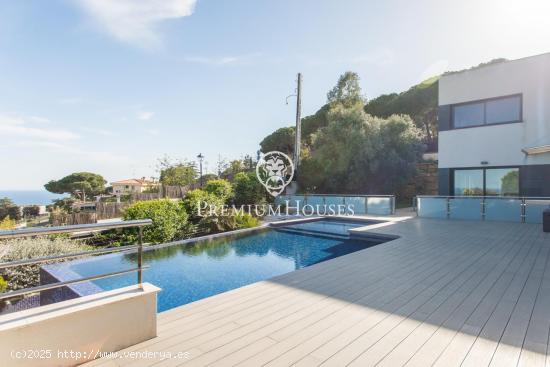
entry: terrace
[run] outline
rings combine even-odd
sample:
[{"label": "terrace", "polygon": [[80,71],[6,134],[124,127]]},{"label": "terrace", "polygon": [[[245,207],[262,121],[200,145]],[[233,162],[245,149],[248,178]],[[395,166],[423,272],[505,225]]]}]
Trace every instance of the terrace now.
[{"label": "terrace", "polygon": [[[127,265],[138,264],[128,270],[100,268],[106,257],[97,257],[88,267],[112,271],[105,275],[79,274],[84,278],[57,279],[58,283],[41,286],[45,290],[82,284],[82,280],[94,280],[137,271],[139,285],[119,289],[124,283],[117,283],[96,294],[80,294],[78,298],[0,317],[0,330],[13,332],[12,322],[18,323],[16,332],[28,333],[31,326],[40,335],[45,332],[39,328],[52,328],[57,317],[69,319],[62,322],[65,332],[54,331],[56,340],[90,351],[79,363],[98,357],[97,351],[118,351],[84,364],[88,366],[362,366],[419,366],[434,365],[511,366],[544,366],[549,364],[550,306],[550,233],[544,233],[532,214],[548,206],[546,199],[534,202],[521,198],[493,202],[487,198],[419,197],[417,213],[407,210],[395,212],[393,198],[379,197],[292,197],[306,205],[355,203],[358,212],[353,218],[345,217],[316,222],[322,218],[268,223],[261,228],[241,231],[250,244],[262,243],[262,248],[239,248],[238,255],[249,259],[246,268],[232,268],[233,261],[215,255],[215,260],[225,272],[216,274],[203,259],[199,268],[195,259],[186,263],[170,262],[176,252],[178,259],[187,255],[184,247],[168,244],[143,249],[143,245],[131,246],[132,252],[120,258]],[[222,285],[235,275],[228,272],[249,272],[246,286]],[[168,295],[179,288],[179,294],[196,293],[195,300],[173,302]],[[250,256],[265,260],[265,255],[273,252],[282,257],[281,263],[268,256],[269,263],[250,262]],[[193,273],[194,279],[174,278],[173,268]],[[7,353],[8,334],[0,332],[0,352]],[[508,221],[490,221],[493,211],[499,208]],[[215,241],[209,243],[217,248],[222,244],[227,234],[217,234]],[[267,266],[281,275],[269,276],[256,269]],[[203,277],[211,280],[190,288],[187,283]],[[154,284],[142,283],[142,263],[149,265],[145,280]],[[155,249],[160,249],[162,262],[155,263]],[[43,364],[18,361],[19,365],[49,365],[46,359]],[[137,221],[121,225],[142,226],[149,223]],[[204,288],[216,288],[211,296],[202,292]],[[180,246],[193,245],[197,240],[185,240]],[[470,221],[456,219],[465,212]],[[165,289],[156,302],[158,287]],[[25,345],[34,343],[18,335]],[[34,338],[45,344],[44,335]],[[356,243],[365,238],[374,242]],[[349,231],[349,241],[342,238]],[[296,242],[292,236],[303,237]],[[259,282],[249,276],[261,277]]]},{"label": "terrace", "polygon": [[123,350],[122,352],[187,352],[185,359],[104,358],[91,362],[86,366],[204,366],[208,365],[283,366],[364,366],[375,365],[396,366],[457,365],[488,366],[543,366],[549,362],[548,353],[550,290],[549,252],[550,234],[542,232],[540,224],[462,221],[418,218],[401,219],[384,226],[378,225],[371,232],[401,236],[395,240],[277,277],[240,288],[161,313],[158,318],[158,337]]}]

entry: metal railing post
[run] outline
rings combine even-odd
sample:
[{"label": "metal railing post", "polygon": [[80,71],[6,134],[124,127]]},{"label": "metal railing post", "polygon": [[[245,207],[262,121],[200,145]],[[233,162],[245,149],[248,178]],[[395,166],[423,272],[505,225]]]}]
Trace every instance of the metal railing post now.
[{"label": "metal railing post", "polygon": [[138,286],[141,290],[143,287],[143,276],[142,272],[143,268],[143,231],[142,227],[139,227],[138,230],[139,231],[138,238],[138,267],[137,280]]},{"label": "metal railing post", "polygon": [[365,204],[365,214],[368,214],[368,196],[366,196],[365,198],[364,196]]},{"label": "metal railing post", "polygon": [[481,203],[481,215],[482,221],[485,221],[486,213],[486,204],[485,197],[483,197]]},{"label": "metal railing post", "polygon": [[525,217],[527,217],[527,203],[525,200],[525,198],[521,198],[521,223],[525,223]]},{"label": "metal railing post", "polygon": [[451,211],[450,197],[447,197],[446,200],[447,214],[446,212],[447,218],[448,219],[450,219]]}]

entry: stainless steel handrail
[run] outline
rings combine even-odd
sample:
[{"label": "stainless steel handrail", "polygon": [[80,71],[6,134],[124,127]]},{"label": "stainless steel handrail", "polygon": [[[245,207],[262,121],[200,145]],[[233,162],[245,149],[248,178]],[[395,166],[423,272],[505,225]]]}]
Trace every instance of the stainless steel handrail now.
[{"label": "stainless steel handrail", "polygon": [[94,280],[102,279],[115,276],[122,275],[134,272],[138,272],[142,269],[147,269],[147,266],[140,268],[135,268],[114,272],[93,276],[81,278],[73,280],[48,284],[30,288],[4,293],[0,293],[0,300],[13,298],[27,294],[36,293],[61,287],[68,285],[81,283]]},{"label": "stainless steel handrail", "polygon": [[139,220],[121,221],[96,224],[72,225],[52,227],[30,228],[10,230],[0,230],[0,239],[36,236],[41,236],[55,234],[70,233],[92,231],[100,231],[112,229],[146,226],[152,224],[152,220],[148,219],[144,220]]},{"label": "stainless steel handrail", "polygon": [[0,239],[5,239],[38,236],[44,236],[54,234],[90,231],[94,232],[112,229],[138,227],[138,244],[126,246],[87,251],[82,252],[51,256],[33,259],[27,259],[0,263],[0,269],[9,268],[24,265],[38,264],[50,261],[86,256],[137,250],[138,256],[138,267],[131,269],[108,273],[61,282],[38,286],[0,294],[0,300],[8,299],[24,295],[62,287],[83,282],[111,277],[134,272],[137,272],[137,284],[141,289],[143,280],[142,271],[148,267],[143,266],[143,227],[153,224],[151,219],[142,220],[122,221],[99,224],[74,225],[53,227],[37,228],[32,228],[17,230],[8,230],[0,231]]},{"label": "stainless steel handrail", "polygon": [[515,199],[519,200],[523,199],[528,200],[550,200],[550,197],[541,197],[519,196],[489,196],[491,195],[483,196],[468,196],[464,195],[460,196],[460,195],[456,196],[448,195],[416,195],[415,198],[448,198],[453,199],[453,198],[476,199],[501,199],[506,200]]},{"label": "stainless steel handrail", "polygon": [[344,197],[379,197],[388,198],[395,197],[395,195],[374,195],[356,194],[358,195],[350,194],[292,194],[290,195],[280,195],[283,196],[317,196],[321,197],[325,196]]},{"label": "stainless steel handrail", "polygon": [[131,245],[127,246],[123,246],[103,249],[97,250],[84,251],[76,253],[43,257],[34,259],[29,259],[6,262],[0,263],[0,269],[2,269],[24,265],[29,265],[42,263],[55,260],[61,260],[67,258],[79,257],[86,256],[103,254],[120,252],[134,250],[138,249],[139,245]]},{"label": "stainless steel handrail", "polygon": [[[309,197],[316,197],[323,198],[323,204],[325,204],[325,197],[335,197],[342,198],[345,205],[345,198],[362,198],[366,199],[373,198],[386,198],[390,199],[390,214],[395,214],[396,200],[396,195],[363,195],[359,194],[355,195],[351,194],[341,194],[343,195],[335,194],[293,194],[289,195],[282,195],[277,198],[284,198],[286,197],[292,199],[292,197],[304,197],[306,204]],[[368,203],[365,199],[365,213],[368,214]]]},{"label": "stainless steel handrail", "polygon": [[451,199],[474,199],[481,200],[480,211],[481,219],[483,222],[486,218],[487,212],[486,213],[487,200],[513,200],[520,201],[520,206],[521,210],[520,215],[520,219],[522,223],[526,223],[527,213],[527,208],[529,204],[533,204],[532,201],[542,201],[550,207],[550,197],[531,197],[509,196],[454,196],[432,195],[416,195],[413,200],[413,209],[419,217],[418,206],[418,199],[444,199],[446,202],[446,216],[449,220],[451,216]]}]

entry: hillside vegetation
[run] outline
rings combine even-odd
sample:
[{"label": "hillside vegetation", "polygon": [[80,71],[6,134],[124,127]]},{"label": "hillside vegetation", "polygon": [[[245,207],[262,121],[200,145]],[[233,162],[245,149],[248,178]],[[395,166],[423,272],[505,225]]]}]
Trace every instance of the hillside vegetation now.
[{"label": "hillside vegetation", "polygon": [[[413,86],[404,92],[381,95],[369,101],[362,97],[358,74],[348,71],[341,76],[334,88],[327,93],[327,102],[315,114],[302,118],[302,163],[298,178],[302,192],[399,194],[401,190],[415,174],[416,164],[422,161],[422,153],[428,151],[436,151],[438,132],[437,120],[438,92],[440,76],[435,76]],[[292,155],[294,147],[295,130],[293,126],[281,128],[264,138],[260,144],[262,152],[279,151]],[[496,59],[468,69],[469,70],[504,61],[506,59]],[[443,75],[465,71],[448,72]]]}]

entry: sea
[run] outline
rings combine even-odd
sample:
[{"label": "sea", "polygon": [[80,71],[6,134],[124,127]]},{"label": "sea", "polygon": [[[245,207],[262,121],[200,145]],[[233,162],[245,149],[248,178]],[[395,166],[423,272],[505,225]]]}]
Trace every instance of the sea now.
[{"label": "sea", "polygon": [[52,201],[68,196],[63,194],[54,194],[44,190],[0,190],[0,198],[4,198],[6,197],[10,199],[17,205],[47,205],[52,204]]}]

